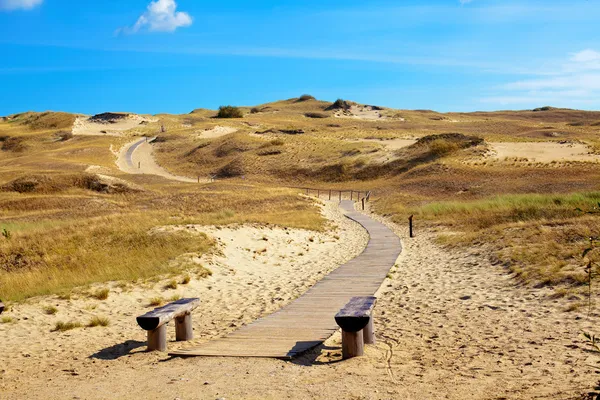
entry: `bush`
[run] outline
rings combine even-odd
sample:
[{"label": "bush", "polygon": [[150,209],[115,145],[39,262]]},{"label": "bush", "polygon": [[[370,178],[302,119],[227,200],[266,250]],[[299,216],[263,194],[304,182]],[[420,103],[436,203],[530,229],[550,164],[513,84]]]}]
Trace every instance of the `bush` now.
[{"label": "bush", "polygon": [[533,109],[534,112],[547,111],[549,111],[553,108],[549,106],[545,106],[543,107]]},{"label": "bush", "polygon": [[260,109],[256,107],[252,107],[254,108],[251,108],[250,113],[255,114],[260,112]]},{"label": "bush", "polygon": [[16,137],[7,137],[9,138],[4,138],[4,140],[2,140],[2,144],[1,149],[4,151],[19,152],[23,152],[27,147],[22,138]]},{"label": "bush", "polygon": [[309,112],[305,114],[306,117],[311,118],[320,119],[324,118],[328,118],[329,116],[328,114],[315,112]]},{"label": "bush", "polygon": [[310,100],[315,100],[315,97],[312,96],[308,94],[303,94],[298,98],[296,102],[302,102]]},{"label": "bush", "polygon": [[337,99],[332,105],[325,109],[328,110],[348,110],[351,108],[351,104],[349,102],[342,99]]},{"label": "bush", "polygon": [[217,118],[243,118],[243,114],[241,110],[237,107],[231,106],[227,105],[229,106],[223,106],[219,107],[219,112],[218,110]]}]

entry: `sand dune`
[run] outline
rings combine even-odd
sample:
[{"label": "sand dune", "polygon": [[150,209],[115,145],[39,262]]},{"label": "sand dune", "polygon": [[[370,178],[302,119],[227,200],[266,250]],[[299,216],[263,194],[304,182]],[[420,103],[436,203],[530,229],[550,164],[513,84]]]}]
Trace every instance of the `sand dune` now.
[{"label": "sand dune", "polygon": [[489,143],[495,158],[503,160],[506,159],[525,158],[529,161],[545,163],[564,161],[600,162],[600,156],[595,154],[590,154],[590,148],[586,144],[580,143],[537,142],[503,142],[501,143]]},{"label": "sand dune", "polygon": [[88,116],[81,116],[76,119],[72,131],[74,135],[95,136],[123,136],[125,132],[134,128],[138,127],[142,124],[150,122],[156,122],[157,120],[133,114],[129,114],[125,117],[116,122],[110,123],[93,122]]}]

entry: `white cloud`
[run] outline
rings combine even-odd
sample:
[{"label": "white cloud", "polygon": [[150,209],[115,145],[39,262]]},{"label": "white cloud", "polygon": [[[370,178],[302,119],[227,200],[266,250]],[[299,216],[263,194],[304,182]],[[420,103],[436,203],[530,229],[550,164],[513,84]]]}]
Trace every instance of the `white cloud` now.
[{"label": "white cloud", "polygon": [[192,18],[188,13],[177,11],[177,5],[175,0],[157,0],[151,2],[148,6],[146,11],[140,16],[135,24],[131,27],[119,28],[116,33],[125,33],[130,34],[145,30],[157,32],[172,32],[181,27],[186,27],[192,25]]},{"label": "white cloud", "polygon": [[539,76],[529,79],[521,80],[505,84],[500,87],[501,92],[481,100],[486,103],[519,104],[536,103],[540,105],[575,106],[598,103],[600,96],[600,52],[592,49],[587,49],[579,52],[570,54],[566,60],[555,65],[551,69],[531,73]]},{"label": "white cloud", "polygon": [[42,4],[44,0],[0,0],[0,10],[15,10],[19,9],[28,10],[32,9]]}]

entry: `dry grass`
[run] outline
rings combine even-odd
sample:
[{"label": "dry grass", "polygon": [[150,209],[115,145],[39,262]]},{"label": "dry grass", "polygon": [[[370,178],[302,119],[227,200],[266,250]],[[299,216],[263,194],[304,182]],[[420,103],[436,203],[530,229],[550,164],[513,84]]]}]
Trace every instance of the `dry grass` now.
[{"label": "dry grass", "polygon": [[2,316],[0,319],[0,323],[5,324],[7,324],[15,322],[13,318],[9,316]]},{"label": "dry grass", "polygon": [[44,306],[43,308],[43,312],[47,315],[55,315],[58,311],[57,307],[50,305],[48,306]]},{"label": "dry grass", "polygon": [[62,322],[64,321],[58,321],[52,331],[53,332],[63,332],[79,328],[83,327],[82,326],[82,324],[78,322],[74,321]]},{"label": "dry grass", "polygon": [[98,300],[105,300],[109,297],[110,291],[108,288],[103,288],[105,289],[100,289],[91,294],[91,298],[92,297]]},{"label": "dry grass", "polygon": [[148,303],[148,306],[151,307],[157,307],[163,305],[165,302],[164,298],[160,297],[155,297],[151,299],[150,299]]},{"label": "dry grass", "polygon": [[176,280],[171,280],[165,284],[164,288],[168,290],[171,289],[171,290],[175,290],[178,288],[178,284]]},{"label": "dry grass", "polygon": [[94,316],[88,323],[86,326],[91,328],[100,326],[101,327],[106,327],[110,325],[110,321],[108,318],[104,317]]},{"label": "dry grass", "polygon": [[591,209],[600,202],[600,192],[585,193],[544,195],[540,194],[520,195],[507,195],[471,201],[462,201],[434,202],[418,207],[401,205],[388,199],[379,201],[376,207],[383,213],[391,214],[396,222],[404,224],[408,215],[415,215],[416,223],[428,226],[445,226],[449,232],[440,236],[440,243],[449,246],[483,246],[490,250],[491,258],[494,263],[503,265],[514,274],[522,282],[535,285],[570,286],[578,286],[585,283],[586,277],[582,267],[583,261],[580,256],[590,237],[600,236],[600,227],[597,217],[579,212],[576,208]]}]

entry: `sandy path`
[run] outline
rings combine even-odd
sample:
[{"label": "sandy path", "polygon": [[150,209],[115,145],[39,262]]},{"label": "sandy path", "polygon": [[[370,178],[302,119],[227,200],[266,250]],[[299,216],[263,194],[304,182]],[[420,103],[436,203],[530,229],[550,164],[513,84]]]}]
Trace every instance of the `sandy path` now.
[{"label": "sandy path", "polygon": [[[151,143],[152,139],[143,138],[130,143],[126,145],[120,150],[116,163],[119,169],[124,172],[131,174],[140,174],[157,175],[172,180],[191,183],[198,182],[198,179],[194,179],[186,177],[179,176],[172,174],[157,164],[152,154],[153,150]],[[208,182],[208,179],[200,179],[200,182]]]},{"label": "sandy path", "polygon": [[517,158],[535,162],[547,163],[565,161],[600,162],[600,155],[590,154],[590,149],[586,144],[580,143],[537,142],[519,142],[507,143],[490,143],[490,147],[494,153],[494,157],[501,160]]},{"label": "sandy path", "polygon": [[[170,229],[184,229],[194,232],[204,232],[217,239],[220,252],[197,260],[213,271],[213,276],[203,279],[194,279],[187,285],[180,285],[177,290],[165,290],[163,281],[144,287],[130,285],[124,289],[113,283],[108,300],[100,301],[84,296],[66,301],[50,297],[37,298],[15,307],[7,314],[19,319],[15,324],[0,324],[0,336],[3,340],[0,368],[0,389],[2,399],[15,398],[39,398],[43,399],[68,398],[165,398],[163,390],[146,392],[146,375],[153,371],[169,377],[170,363],[162,363],[168,356],[157,353],[145,353],[145,333],[135,324],[135,317],[148,311],[147,302],[154,297],[175,295],[200,297],[202,304],[194,313],[193,321],[196,338],[203,340],[219,337],[266,314],[272,313],[300,295],[333,269],[359,254],[366,245],[368,237],[363,228],[344,217],[335,204],[326,205],[323,212],[338,228],[324,234],[302,230],[252,226],[216,227],[189,226]],[[85,328],[59,333],[49,332],[57,321],[79,321],[85,323],[94,315],[107,316],[112,324],[107,328]],[[41,310],[43,305],[56,305],[59,311],[56,315],[45,315]],[[145,393],[134,393],[120,383],[122,378]],[[175,349],[186,344],[170,342],[169,349]],[[169,327],[169,340],[174,340],[174,328]],[[165,389],[176,389],[170,385],[165,385]],[[198,398],[197,394],[187,398]]]}]

